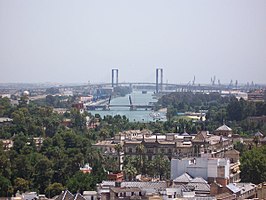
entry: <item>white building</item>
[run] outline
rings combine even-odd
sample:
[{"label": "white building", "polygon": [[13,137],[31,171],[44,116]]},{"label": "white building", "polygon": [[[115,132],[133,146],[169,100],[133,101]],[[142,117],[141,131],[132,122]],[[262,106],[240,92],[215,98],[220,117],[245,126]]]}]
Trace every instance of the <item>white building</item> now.
[{"label": "white building", "polygon": [[225,158],[214,158],[201,157],[197,158],[186,158],[179,160],[181,159],[172,159],[171,162],[171,180],[173,180],[178,177],[185,173],[187,173],[192,176],[195,177],[201,177],[206,180],[217,178],[229,179],[230,171],[230,163],[229,159]]}]

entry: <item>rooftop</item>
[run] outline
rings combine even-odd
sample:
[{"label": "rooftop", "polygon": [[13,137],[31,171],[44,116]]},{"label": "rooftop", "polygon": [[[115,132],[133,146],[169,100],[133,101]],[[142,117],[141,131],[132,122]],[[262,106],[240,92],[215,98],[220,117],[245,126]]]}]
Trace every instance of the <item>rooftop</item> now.
[{"label": "rooftop", "polygon": [[140,188],[136,187],[112,187],[109,189],[116,193],[123,192],[141,192]]},{"label": "rooftop", "polygon": [[13,119],[6,117],[0,117],[0,123],[7,122],[12,122],[13,120]]},{"label": "rooftop", "polygon": [[203,191],[209,193],[210,191],[210,185],[206,183],[199,183],[191,182],[187,184],[186,187],[188,188],[192,188],[196,191]]},{"label": "rooftop", "polygon": [[[124,182],[126,181],[122,182],[121,183],[121,187],[134,187],[147,189],[148,188],[152,188],[156,189],[167,188],[167,183],[165,181],[151,182],[144,182],[132,181]],[[115,182],[113,181],[104,181],[100,184],[103,186],[115,186]]]},{"label": "rooftop", "polygon": [[216,129],[216,131],[232,131],[232,129],[226,125],[225,124]]},{"label": "rooftop", "polygon": [[194,183],[206,183],[208,182],[201,177],[196,177],[189,182]]},{"label": "rooftop", "polygon": [[259,131],[253,134],[255,135],[253,136],[258,137],[263,137],[264,135]]},{"label": "rooftop", "polygon": [[238,187],[237,187],[235,183],[231,183],[226,186],[230,191],[232,191],[233,193],[237,193],[241,191],[242,190]]},{"label": "rooftop", "polygon": [[192,178],[189,174],[185,173],[181,175],[180,176],[173,180],[173,182],[178,183],[187,183],[191,181],[192,179]]}]

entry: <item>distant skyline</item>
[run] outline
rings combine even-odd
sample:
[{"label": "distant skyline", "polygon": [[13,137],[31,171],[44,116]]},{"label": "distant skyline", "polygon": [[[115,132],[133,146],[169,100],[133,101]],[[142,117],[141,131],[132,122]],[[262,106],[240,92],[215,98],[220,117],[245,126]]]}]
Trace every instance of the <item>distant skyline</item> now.
[{"label": "distant skyline", "polygon": [[24,82],[31,83],[46,82],[69,83],[88,83],[111,82],[111,68],[119,68],[119,82],[129,81],[134,82],[155,82],[155,68],[164,68],[164,82],[173,83],[187,83],[196,77],[196,83],[210,83],[212,77],[216,76],[216,80],[220,79],[222,84],[227,84],[232,80],[241,83],[266,83],[266,0],[260,0],[161,0],[136,0],[132,1],[124,0],[80,0],[76,1],[64,0],[47,1],[25,0],[0,0],[0,83],[13,83]]}]

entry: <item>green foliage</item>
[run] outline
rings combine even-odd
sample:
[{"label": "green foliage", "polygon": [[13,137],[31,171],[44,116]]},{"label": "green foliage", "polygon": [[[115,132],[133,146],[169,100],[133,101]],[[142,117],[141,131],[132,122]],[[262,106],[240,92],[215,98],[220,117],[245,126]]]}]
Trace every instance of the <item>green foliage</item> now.
[{"label": "green foliage", "polygon": [[223,98],[221,97],[219,93],[213,93],[209,94],[197,93],[195,94],[191,92],[175,92],[177,93],[173,93],[166,95],[159,99],[158,104],[163,107],[167,107],[172,106],[177,112],[181,112],[192,111],[196,112],[201,109],[204,110],[208,109],[210,106],[214,106],[225,103],[229,99]]},{"label": "green foliage", "polygon": [[51,181],[53,173],[52,166],[52,161],[50,161],[47,157],[43,156],[40,156],[34,166],[34,170],[33,181],[35,184],[35,188],[39,188],[38,189],[40,193],[44,193],[47,186]]},{"label": "green foliage", "polygon": [[89,190],[93,190],[95,187],[95,183],[93,178],[91,174],[85,174],[81,172],[78,172],[68,180],[67,184],[67,188],[73,193],[80,192],[82,195],[83,193],[83,191]]},{"label": "green foliage", "polygon": [[2,98],[1,96],[0,98],[0,117],[10,116],[10,115],[12,111],[12,107],[10,101],[7,97]]},{"label": "green foliage", "polygon": [[86,115],[87,117],[88,113],[81,114],[78,109],[71,109],[70,117],[71,119],[73,129],[74,128],[79,131],[83,132],[86,128]]},{"label": "green foliage", "polygon": [[47,95],[45,99],[38,99],[33,102],[39,106],[48,106],[56,108],[71,108],[71,106],[74,102],[76,98],[75,96],[58,96],[59,95],[54,96],[50,94],[48,95]]},{"label": "green foliage", "polygon": [[18,191],[21,193],[25,192],[29,190],[29,186],[30,182],[29,181],[22,178],[19,178],[19,177],[15,179],[14,182],[14,193],[16,193]]},{"label": "green foliage", "polygon": [[61,192],[65,190],[65,187],[60,183],[55,182],[55,183],[50,184],[45,190],[45,193],[46,195],[49,199],[52,198],[57,195],[61,194]]},{"label": "green foliage", "polygon": [[139,162],[138,158],[136,157],[132,157],[126,156],[128,157],[125,157],[123,170],[125,177],[126,180],[130,180],[130,181],[134,180],[135,176],[137,175],[139,171],[144,169],[140,169],[138,164]]},{"label": "green foliage", "polygon": [[126,157],[124,163],[124,167],[123,169],[126,179],[130,180],[134,180],[134,179],[137,174],[148,175],[151,177],[155,178],[159,178],[161,180],[167,180],[170,176],[170,160],[162,155],[157,155],[151,160],[147,160],[147,158],[143,155],[142,154],[140,149],[142,148],[141,145],[138,147],[140,154],[139,152],[139,156],[135,157]]},{"label": "green foliage", "polygon": [[5,177],[0,175],[0,196],[3,197],[11,197],[13,192],[13,188],[10,180],[6,178]]},{"label": "green foliage", "polygon": [[249,149],[247,147],[244,143],[238,142],[237,141],[234,145],[234,149],[240,152],[240,156],[242,156],[244,152],[245,152]]},{"label": "green foliage", "polygon": [[11,176],[11,165],[8,154],[6,151],[4,151],[2,142],[0,140],[0,176],[7,177],[5,178],[10,178]]},{"label": "green foliage", "polygon": [[230,120],[234,120],[239,121],[246,119],[249,116],[257,116],[266,115],[266,103],[264,102],[258,102],[246,101],[242,99],[238,100],[234,98],[231,98],[231,100],[227,107],[228,117]]},{"label": "green foliage", "polygon": [[195,122],[197,129],[186,126],[188,129],[192,129],[197,130],[201,125],[201,129],[206,129],[212,131],[226,121],[229,126],[235,130],[242,128],[241,132],[252,133],[258,130],[266,131],[266,126],[262,123],[251,122],[246,119],[250,116],[257,116],[266,115],[266,102],[256,102],[246,101],[242,99],[239,100],[232,96],[230,97],[221,97],[221,95],[217,93],[204,94],[200,93],[184,92],[180,92],[176,93],[172,93],[161,97],[158,102],[157,106],[167,107],[167,119],[170,121],[177,121],[176,117],[177,113],[182,112],[197,112],[200,110],[208,110],[206,117],[207,120],[200,125]]},{"label": "green foliage", "polygon": [[261,183],[266,181],[266,146],[262,146],[264,147],[254,148],[252,150],[244,152],[242,156],[241,157],[241,180],[244,182],[251,182],[255,184]]}]

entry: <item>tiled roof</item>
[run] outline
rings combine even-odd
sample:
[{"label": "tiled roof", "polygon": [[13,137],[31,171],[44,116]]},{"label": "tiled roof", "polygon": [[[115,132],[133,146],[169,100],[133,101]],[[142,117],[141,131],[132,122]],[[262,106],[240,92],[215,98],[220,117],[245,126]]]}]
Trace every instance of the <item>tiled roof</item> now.
[{"label": "tiled roof", "polygon": [[201,177],[196,177],[189,182],[194,183],[206,183],[208,182]]},{"label": "tiled roof", "polygon": [[86,200],[85,196],[84,198],[80,193],[76,193],[78,194],[75,194],[75,196],[69,200]]},{"label": "tiled roof", "polygon": [[125,192],[141,192],[141,189],[137,187],[129,187],[131,188],[127,187],[111,187],[113,188],[109,188],[114,192],[116,193]]},{"label": "tiled roof", "polygon": [[255,184],[251,183],[236,183],[235,185],[241,190],[241,194],[246,193],[246,192],[251,190],[255,188],[257,186]]},{"label": "tiled roof", "polygon": [[239,156],[240,152],[234,149],[232,149],[227,151],[226,150],[225,155],[235,153],[233,154],[238,154]]},{"label": "tiled roof", "polygon": [[206,183],[195,183],[191,182],[187,184],[186,187],[191,188],[191,187],[194,188],[195,191],[203,191],[208,193],[209,191],[210,193],[210,185]]},{"label": "tiled roof", "polygon": [[226,186],[230,191],[232,191],[233,193],[237,193],[241,191],[242,190],[238,187],[237,187],[235,183],[231,183]]},{"label": "tiled roof", "polygon": [[208,138],[207,133],[206,131],[200,131],[195,137],[193,140],[194,141],[202,141],[202,142],[206,140]]},{"label": "tiled roof", "polygon": [[182,136],[191,136],[186,132],[185,132],[180,135]]},{"label": "tiled roof", "polygon": [[173,180],[173,182],[178,183],[187,183],[191,181],[192,179],[192,178],[189,174],[185,173],[181,175],[180,176]]},{"label": "tiled roof", "polygon": [[156,189],[165,188],[167,187],[167,183],[165,182],[122,182],[121,185],[123,187],[131,187],[146,188],[152,188]]},{"label": "tiled roof", "polygon": [[233,196],[231,194],[226,192],[227,193],[222,193],[215,196],[217,200],[218,199],[223,199],[230,198]]},{"label": "tiled roof", "polygon": [[216,129],[216,131],[232,131],[232,129],[226,125],[225,124]]},{"label": "tiled roof", "polygon": [[[148,188],[152,188],[156,189],[167,188],[167,183],[165,181],[153,182],[145,182],[133,181],[129,182],[131,181],[127,182],[121,182],[121,187],[132,187],[145,188],[143,189]],[[104,186],[115,186],[115,182],[113,181],[103,181],[102,184]]]},{"label": "tiled roof", "polygon": [[260,132],[259,131],[255,133],[254,132],[254,136],[261,137],[265,136]]},{"label": "tiled roof", "polygon": [[66,190],[65,191],[61,191],[63,192],[54,200],[71,200],[74,196],[70,191]]}]

